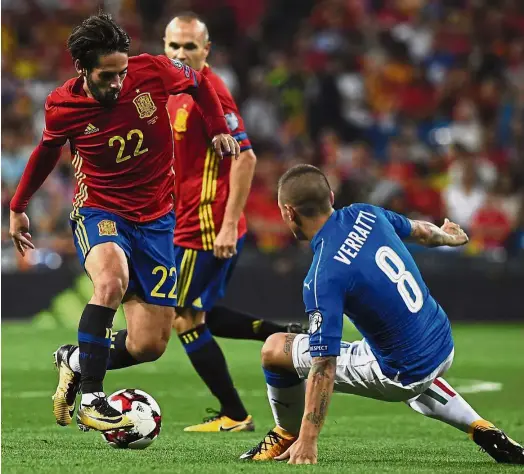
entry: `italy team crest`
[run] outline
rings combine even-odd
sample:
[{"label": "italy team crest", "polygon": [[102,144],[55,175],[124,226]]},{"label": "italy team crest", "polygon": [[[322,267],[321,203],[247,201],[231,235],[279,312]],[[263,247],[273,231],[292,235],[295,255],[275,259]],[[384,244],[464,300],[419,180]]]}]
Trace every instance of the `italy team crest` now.
[{"label": "italy team crest", "polygon": [[140,118],[145,118],[150,117],[156,112],[157,108],[149,92],[145,92],[147,93],[142,93],[136,96],[133,100]]},{"label": "italy team crest", "polygon": [[176,132],[186,132],[187,130],[187,121],[189,113],[188,112],[185,108],[179,108],[177,111],[173,128],[174,128]]},{"label": "italy team crest", "polygon": [[108,220],[103,220],[98,223],[99,236],[118,236],[116,224],[114,221]]}]

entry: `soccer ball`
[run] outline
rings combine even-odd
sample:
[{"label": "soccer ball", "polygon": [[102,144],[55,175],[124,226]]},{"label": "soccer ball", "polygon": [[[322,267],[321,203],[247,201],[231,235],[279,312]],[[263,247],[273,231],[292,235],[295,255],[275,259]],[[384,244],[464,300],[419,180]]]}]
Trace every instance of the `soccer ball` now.
[{"label": "soccer ball", "polygon": [[143,391],[136,389],[124,389],[116,392],[108,397],[108,401],[111,406],[122,413],[126,414],[134,423],[134,427],[130,430],[115,430],[102,433],[103,437],[108,444],[114,448],[127,449],[144,449],[150,445],[159,435],[161,427],[161,412],[159,406],[152,396]]}]

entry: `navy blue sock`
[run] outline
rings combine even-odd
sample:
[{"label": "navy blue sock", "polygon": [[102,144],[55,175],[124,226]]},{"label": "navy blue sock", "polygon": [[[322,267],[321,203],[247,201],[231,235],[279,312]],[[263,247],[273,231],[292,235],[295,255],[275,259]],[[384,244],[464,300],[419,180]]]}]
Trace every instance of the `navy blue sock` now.
[{"label": "navy blue sock", "polygon": [[269,321],[254,317],[250,314],[234,310],[226,307],[216,306],[210,311],[206,313],[206,323],[212,334],[217,337],[265,341],[271,334],[282,332],[287,332],[286,326]]},{"label": "navy blue sock", "polygon": [[114,315],[116,311],[110,308],[92,304],[87,304],[80,319],[78,332],[79,354],[79,359],[81,371],[81,381],[82,393],[102,392],[104,379],[111,345],[111,329]]},{"label": "navy blue sock", "polygon": [[141,363],[133,357],[128,351],[126,345],[127,333],[128,333],[127,329],[124,329],[113,333],[107,369],[112,370],[128,367]]},{"label": "navy blue sock", "polygon": [[214,396],[218,399],[221,405],[220,413],[236,421],[243,421],[248,415],[233,384],[223,353],[219,346],[213,338],[211,333],[205,324],[201,324],[195,328],[178,335],[193,366]]}]

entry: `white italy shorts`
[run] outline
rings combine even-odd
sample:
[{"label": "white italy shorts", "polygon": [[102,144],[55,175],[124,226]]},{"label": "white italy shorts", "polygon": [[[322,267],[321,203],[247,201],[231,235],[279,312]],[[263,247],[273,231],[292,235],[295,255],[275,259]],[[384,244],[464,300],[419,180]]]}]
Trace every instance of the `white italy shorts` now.
[{"label": "white italy shorts", "polygon": [[[397,402],[406,401],[418,396],[428,388],[436,378],[443,375],[451,366],[454,355],[454,349],[450,354],[431,374],[421,380],[405,385],[390,379],[383,374],[376,359],[367,341],[363,340],[350,343],[344,343],[337,358],[337,364],[334,391],[352,394],[385,401]],[[309,352],[309,335],[302,334],[295,337],[292,350],[293,364],[300,378],[307,379],[312,363],[312,358]]]}]

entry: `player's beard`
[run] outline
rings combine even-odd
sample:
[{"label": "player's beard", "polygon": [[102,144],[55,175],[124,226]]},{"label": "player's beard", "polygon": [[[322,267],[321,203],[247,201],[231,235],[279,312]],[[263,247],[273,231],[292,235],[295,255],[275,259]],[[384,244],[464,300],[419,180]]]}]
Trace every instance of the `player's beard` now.
[{"label": "player's beard", "polygon": [[110,90],[104,93],[98,86],[91,78],[88,73],[86,76],[87,85],[94,99],[98,101],[102,106],[109,107],[114,105],[118,99],[120,91],[119,90],[115,91]]}]

